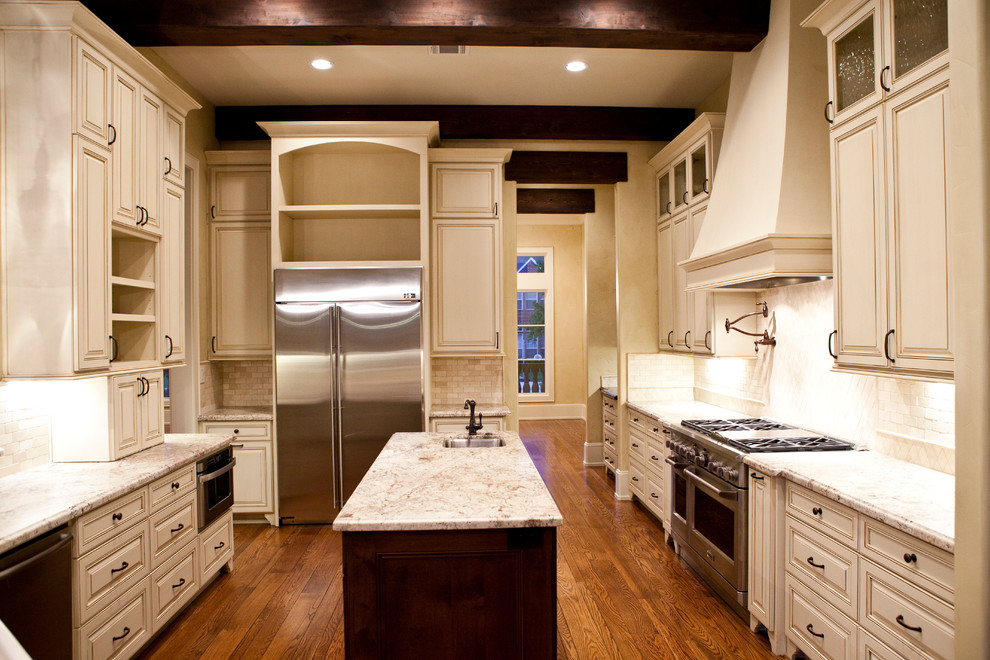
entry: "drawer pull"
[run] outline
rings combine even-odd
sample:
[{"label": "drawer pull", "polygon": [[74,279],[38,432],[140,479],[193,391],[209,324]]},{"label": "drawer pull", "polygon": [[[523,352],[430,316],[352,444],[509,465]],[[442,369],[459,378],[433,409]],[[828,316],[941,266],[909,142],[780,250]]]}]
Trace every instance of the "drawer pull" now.
[{"label": "drawer pull", "polygon": [[820,516],[822,515],[823,511],[823,509],[819,507],[813,507],[812,511],[813,515]]},{"label": "drawer pull", "polygon": [[812,566],[819,569],[823,569],[825,568],[824,564],[817,564],[813,561],[813,557],[809,557],[807,560],[807,564],[808,563]]},{"label": "drawer pull", "polygon": [[755,480],[764,481],[765,478],[762,476],[760,476],[755,473],[751,473],[751,477]]},{"label": "drawer pull", "polygon": [[112,514],[112,521],[116,522],[117,521],[121,521],[123,517],[123,514],[119,512]]},{"label": "drawer pull", "polygon": [[171,487],[172,490],[176,490],[180,488],[180,483],[176,482],[172,482]]},{"label": "drawer pull", "polygon": [[637,482],[639,481],[638,477],[634,476],[632,477],[632,481]]},{"label": "drawer pull", "polygon": [[215,546],[214,549],[216,551],[221,549],[225,547],[225,543],[221,541],[218,546]]},{"label": "drawer pull", "polygon": [[669,435],[671,432],[669,429],[665,428],[664,428],[662,432]]},{"label": "drawer pull", "polygon": [[806,627],[807,631],[812,635],[819,638],[824,638],[825,635],[822,633],[816,633],[813,628],[813,626],[810,622]]},{"label": "drawer pull", "polygon": [[909,625],[904,621],[904,616],[899,614],[895,619],[898,624],[907,629],[915,632],[922,633],[922,627],[918,626],[917,627]]},{"label": "drawer pull", "polygon": [[245,444],[241,443],[231,443],[230,447],[235,448],[243,448]]},{"label": "drawer pull", "polygon": [[111,569],[111,574],[126,570],[129,566],[128,562],[124,561],[120,567],[115,569]]},{"label": "drawer pull", "polygon": [[113,642],[119,641],[127,637],[131,632],[129,627],[124,627],[121,635],[112,637]]},{"label": "drawer pull", "polygon": [[660,459],[655,455],[651,455],[651,460],[659,462]]},{"label": "drawer pull", "polygon": [[655,499],[659,499],[659,497],[656,493],[652,493],[650,494],[651,498]]},{"label": "drawer pull", "polygon": [[180,578],[179,582],[176,584],[172,585],[172,588],[175,589],[184,586],[186,582],[184,578]]},{"label": "drawer pull", "polygon": [[916,554],[912,553],[905,553],[903,558],[906,563],[917,563],[917,558]]},{"label": "drawer pull", "polygon": [[180,523],[177,528],[171,529],[170,528],[170,533],[174,534],[184,529],[184,524]]}]

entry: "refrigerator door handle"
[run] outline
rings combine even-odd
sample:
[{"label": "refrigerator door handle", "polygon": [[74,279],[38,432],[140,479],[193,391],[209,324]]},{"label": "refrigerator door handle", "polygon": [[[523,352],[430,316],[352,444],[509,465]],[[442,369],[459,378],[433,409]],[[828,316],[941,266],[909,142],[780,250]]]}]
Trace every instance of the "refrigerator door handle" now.
[{"label": "refrigerator door handle", "polygon": [[334,442],[335,460],[337,471],[334,487],[335,508],[340,509],[343,505],[343,474],[342,401],[341,393],[342,385],[340,355],[340,306],[334,305],[331,309],[332,313],[331,318],[332,327],[331,332],[332,389],[333,399],[331,403],[333,411],[333,417],[332,421]]}]

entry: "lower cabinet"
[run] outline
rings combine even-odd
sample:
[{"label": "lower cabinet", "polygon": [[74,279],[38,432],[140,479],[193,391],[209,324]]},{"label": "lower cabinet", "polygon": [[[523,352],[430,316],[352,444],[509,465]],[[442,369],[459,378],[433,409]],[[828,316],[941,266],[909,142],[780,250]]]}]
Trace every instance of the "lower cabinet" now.
[{"label": "lower cabinet", "polygon": [[[456,433],[465,432],[469,421],[469,417],[461,417],[451,418],[431,418],[430,425],[432,432],[449,433]],[[484,417],[483,422],[484,426],[481,432],[490,431],[500,431],[505,430],[504,417]]]},{"label": "lower cabinet", "polygon": [[233,514],[261,514],[269,523],[274,524],[275,501],[274,496],[274,456],[272,438],[272,423],[267,421],[230,420],[221,422],[204,422],[200,424],[202,432],[232,434],[236,436],[231,445],[236,463],[234,469],[234,497]]},{"label": "lower cabinet", "polygon": [[630,489],[633,497],[641,502],[664,525],[665,535],[669,538],[670,519],[669,514],[670,507],[668,501],[670,489],[668,483],[668,467],[665,462],[667,451],[665,444],[665,430],[657,419],[629,409],[627,415],[629,434],[629,453]]},{"label": "lower cabinet", "polygon": [[73,619],[75,628],[73,658],[85,660],[127,659],[133,656],[186,605],[223,566],[231,566],[233,554],[232,516],[229,512],[198,533],[195,465],[188,465],[80,517],[73,524]]}]

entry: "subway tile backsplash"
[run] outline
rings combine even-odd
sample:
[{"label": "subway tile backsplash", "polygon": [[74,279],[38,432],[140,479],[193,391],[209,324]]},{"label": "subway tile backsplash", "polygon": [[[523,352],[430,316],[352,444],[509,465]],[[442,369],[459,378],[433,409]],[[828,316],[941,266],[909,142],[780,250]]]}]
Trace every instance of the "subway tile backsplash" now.
[{"label": "subway tile backsplash", "polygon": [[40,391],[45,384],[21,381],[13,381],[0,384],[0,446],[3,450],[3,454],[0,458],[0,477],[11,475],[50,462],[50,419],[44,406],[38,403],[47,401],[44,392]]}]

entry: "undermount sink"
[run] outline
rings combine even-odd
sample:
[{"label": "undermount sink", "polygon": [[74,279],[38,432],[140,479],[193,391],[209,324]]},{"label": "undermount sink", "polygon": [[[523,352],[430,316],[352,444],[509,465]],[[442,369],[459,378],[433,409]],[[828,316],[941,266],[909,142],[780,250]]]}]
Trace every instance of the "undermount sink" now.
[{"label": "undermount sink", "polygon": [[505,440],[498,435],[491,433],[485,433],[472,436],[454,437],[448,437],[443,440],[443,447],[448,448],[468,448],[491,447],[500,447],[505,446]]}]

